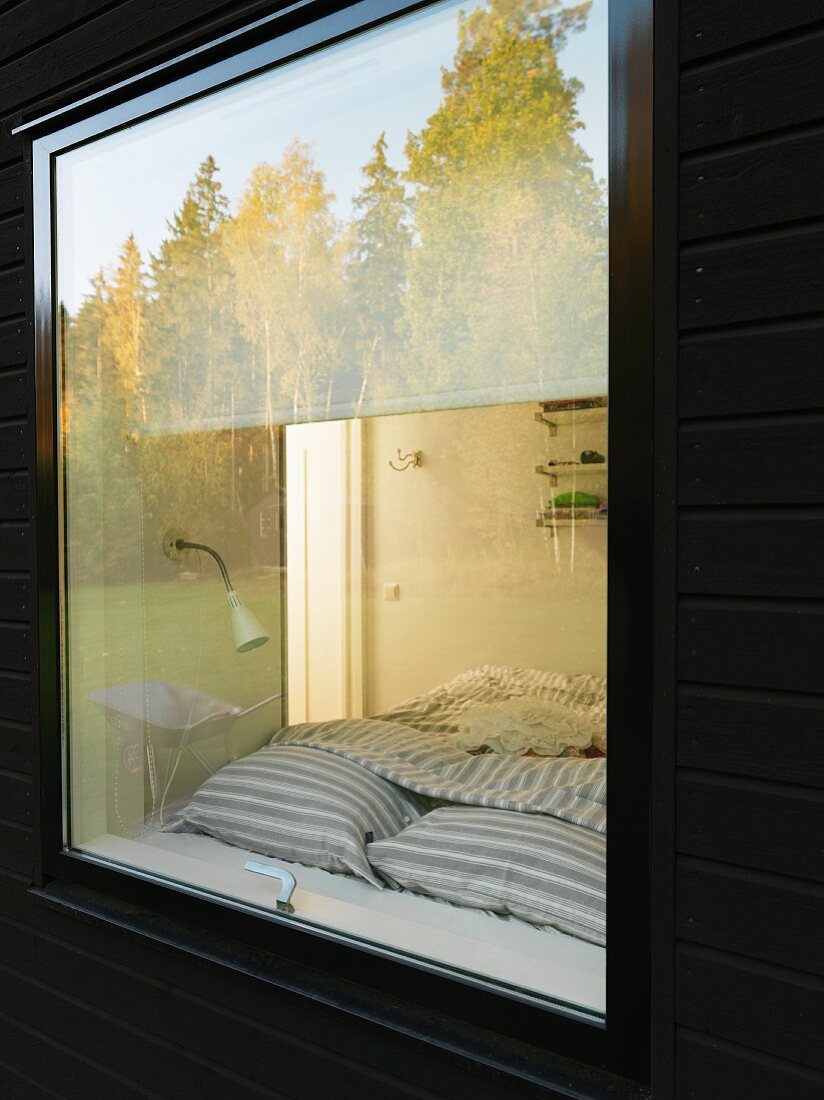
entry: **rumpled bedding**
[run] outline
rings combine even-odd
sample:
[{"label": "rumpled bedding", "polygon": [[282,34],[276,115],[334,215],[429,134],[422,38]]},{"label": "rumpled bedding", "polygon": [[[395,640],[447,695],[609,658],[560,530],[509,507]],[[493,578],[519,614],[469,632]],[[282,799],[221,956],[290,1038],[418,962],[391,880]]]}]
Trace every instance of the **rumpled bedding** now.
[{"label": "rumpled bedding", "polygon": [[[462,748],[469,750],[484,746],[494,751],[519,751],[517,746],[508,747],[498,739],[501,731],[488,730],[488,738],[477,737],[473,725],[483,725],[486,707],[501,707],[510,701],[517,710],[530,700],[556,706],[557,720],[554,724],[547,714],[543,739],[537,739],[548,753],[553,745],[574,756],[589,738],[591,744],[604,751],[606,747],[606,680],[594,675],[575,675],[489,665],[469,669],[448,682],[371,717],[405,725],[421,732],[456,735]],[[521,751],[542,749],[537,746],[524,746]]]},{"label": "rumpled bedding", "polygon": [[455,746],[450,739],[399,722],[372,718],[363,718],[299,724],[284,728],[272,738],[271,744],[298,745],[336,754],[356,763],[391,782],[440,803],[447,802],[549,815],[600,833],[606,833],[606,763],[604,759],[565,759],[503,755],[473,755]]}]

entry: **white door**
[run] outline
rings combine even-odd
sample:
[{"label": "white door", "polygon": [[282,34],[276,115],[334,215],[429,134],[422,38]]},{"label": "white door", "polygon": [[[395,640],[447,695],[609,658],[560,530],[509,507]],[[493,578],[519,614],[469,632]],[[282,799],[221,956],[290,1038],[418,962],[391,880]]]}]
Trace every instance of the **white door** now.
[{"label": "white door", "polygon": [[288,722],[292,723],[361,716],[363,705],[362,636],[362,581],[361,430],[357,420],[287,426],[285,433],[286,487],[287,639]]}]

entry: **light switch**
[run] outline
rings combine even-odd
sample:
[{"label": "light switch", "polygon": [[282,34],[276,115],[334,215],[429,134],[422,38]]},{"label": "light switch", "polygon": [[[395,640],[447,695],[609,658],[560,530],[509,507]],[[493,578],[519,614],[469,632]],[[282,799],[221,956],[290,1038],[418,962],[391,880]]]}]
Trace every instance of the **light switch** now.
[{"label": "light switch", "polygon": [[384,601],[399,601],[399,583],[392,583],[390,584],[384,584],[383,589]]}]

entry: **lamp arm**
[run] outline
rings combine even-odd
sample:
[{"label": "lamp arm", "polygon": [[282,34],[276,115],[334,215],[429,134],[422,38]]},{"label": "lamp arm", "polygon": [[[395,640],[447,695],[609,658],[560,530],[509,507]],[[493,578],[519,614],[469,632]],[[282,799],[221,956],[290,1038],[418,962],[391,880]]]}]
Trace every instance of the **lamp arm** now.
[{"label": "lamp arm", "polygon": [[205,552],[214,558],[219,568],[228,593],[233,591],[232,585],[225,565],[219,554],[213,549],[203,544],[187,541],[179,537],[175,542],[175,549],[180,550],[192,549]]}]

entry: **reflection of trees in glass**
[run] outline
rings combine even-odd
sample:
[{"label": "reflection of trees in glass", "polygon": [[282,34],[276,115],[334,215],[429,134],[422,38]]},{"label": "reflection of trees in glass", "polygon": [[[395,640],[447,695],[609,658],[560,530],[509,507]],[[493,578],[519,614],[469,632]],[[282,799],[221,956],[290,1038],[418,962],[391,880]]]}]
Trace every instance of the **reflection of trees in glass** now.
[{"label": "reflection of trees in glass", "polygon": [[249,341],[258,349],[265,372],[265,413],[267,425],[272,425],[276,398],[289,398],[295,420],[300,418],[300,408],[321,404],[330,392],[332,374],[344,327],[342,263],[336,244],[337,227],[329,205],[333,197],[326,189],[324,177],[313,161],[308,146],[296,140],[289,145],[277,166],[264,162],[253,169],[239,203],[237,214],[225,233],[227,254],[235,277],[237,316]]},{"label": "reflection of trees in glass", "polygon": [[435,388],[473,389],[505,383],[538,383],[569,374],[596,374],[605,354],[605,232],[603,200],[587,157],[573,135],[580,126],[575,103],[581,84],[563,75],[556,55],[568,30],[582,28],[589,5],[564,10],[553,0],[493,0],[489,6],[460,17],[459,42],[453,70],[443,73],[443,101],[421,132],[407,141],[408,178],[416,187],[414,214],[419,241],[410,265],[406,323],[412,350],[412,368]]},{"label": "reflection of trees in glass", "polygon": [[217,179],[217,167],[211,155],[201,164],[180,208],[168,223],[169,234],[151,261],[152,289],[148,339],[157,408],[167,415],[172,409],[183,422],[195,417],[215,416],[216,406],[226,386],[230,384],[233,348],[230,291],[231,276],[221,244],[221,230],[228,217],[228,202]]},{"label": "reflection of trees in glass", "polygon": [[[333,197],[309,146],[295,139],[275,162],[254,167],[232,214],[212,156],[201,163],[146,274],[136,242],[128,237],[112,272],[98,274],[74,317],[64,322],[70,386],[64,412],[74,437],[75,509],[86,508],[91,531],[100,508],[94,501],[101,466],[109,481],[140,480],[144,514],[157,526],[189,516],[225,544],[243,541],[244,510],[279,483],[277,423],[357,412],[373,398],[526,384],[542,395],[556,378],[602,374],[606,356],[606,235],[604,198],[577,138],[579,84],[560,70],[557,53],[568,33],[583,29],[590,5],[562,9],[560,0],[493,0],[459,18],[459,42],[452,69],[442,73],[442,104],[406,143],[406,166],[389,165],[385,134],[376,137],[349,225],[341,225],[332,212]],[[113,532],[138,504],[123,491]]]},{"label": "reflection of trees in glass", "polygon": [[147,389],[145,336],[148,289],[141,254],[134,237],[130,235],[125,242],[109,288],[108,307],[105,311],[102,332],[102,343],[110,353],[114,362],[119,389],[123,402],[124,420],[145,424],[147,420],[146,393]]},{"label": "reflection of trees in glass", "polygon": [[356,407],[359,411],[371,382],[380,388],[381,396],[390,396],[404,348],[401,326],[403,314],[406,271],[412,239],[407,196],[399,173],[388,164],[386,136],[382,132],[373,148],[375,154],[362,170],[366,182],[354,201],[355,217],[352,228],[348,272],[357,343],[356,360],[359,364],[360,384]]}]

